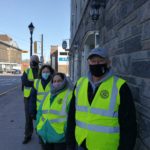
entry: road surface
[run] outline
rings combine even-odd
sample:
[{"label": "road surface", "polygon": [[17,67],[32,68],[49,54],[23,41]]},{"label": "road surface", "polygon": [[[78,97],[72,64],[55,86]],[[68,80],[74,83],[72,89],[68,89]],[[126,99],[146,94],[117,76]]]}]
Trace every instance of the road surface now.
[{"label": "road surface", "polygon": [[38,139],[35,133],[35,131],[32,140],[29,144],[25,145],[22,144],[22,141],[24,137],[24,126],[25,122],[24,120],[25,118],[24,111],[23,94],[21,90],[21,83],[20,76],[0,76],[0,122],[0,150],[41,150],[41,146],[38,142]]}]

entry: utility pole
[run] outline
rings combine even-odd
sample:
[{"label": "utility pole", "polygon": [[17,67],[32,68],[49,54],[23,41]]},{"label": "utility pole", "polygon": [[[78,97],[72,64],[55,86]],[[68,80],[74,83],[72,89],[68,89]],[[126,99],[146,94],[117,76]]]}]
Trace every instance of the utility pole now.
[{"label": "utility pole", "polygon": [[44,60],[43,55],[43,33],[41,36],[41,62],[43,65]]}]

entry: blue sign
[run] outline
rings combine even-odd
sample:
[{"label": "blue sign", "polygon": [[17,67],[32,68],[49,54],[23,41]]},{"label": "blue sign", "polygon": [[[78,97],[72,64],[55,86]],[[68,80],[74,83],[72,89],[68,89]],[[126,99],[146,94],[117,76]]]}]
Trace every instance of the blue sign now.
[{"label": "blue sign", "polygon": [[61,57],[60,56],[59,61],[69,61],[68,57]]},{"label": "blue sign", "polygon": [[62,46],[63,49],[66,49],[67,47],[67,42],[65,41],[63,41]]}]

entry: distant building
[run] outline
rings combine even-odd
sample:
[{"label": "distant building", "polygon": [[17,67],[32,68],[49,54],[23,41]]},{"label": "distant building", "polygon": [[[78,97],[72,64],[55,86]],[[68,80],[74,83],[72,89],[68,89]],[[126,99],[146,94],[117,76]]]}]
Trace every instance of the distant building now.
[{"label": "distant building", "polygon": [[21,63],[22,57],[21,53],[22,55],[22,50],[20,49],[19,48],[17,44],[12,38],[5,34],[0,34],[0,68],[1,72],[11,72],[12,69],[16,69],[21,70]]},{"label": "distant building", "polygon": [[69,67],[68,69],[69,63],[68,56],[68,52],[67,52],[63,49],[61,48],[63,47],[57,46],[51,46],[51,57],[50,55],[51,61],[51,65],[57,72],[61,72],[66,74],[66,75],[70,74],[68,72]]},{"label": "distant building", "polygon": [[67,52],[63,49],[61,48],[63,47],[58,47],[58,71],[61,72],[65,73],[66,75],[70,74],[68,72],[69,67],[68,69],[69,64],[68,53],[69,52]]},{"label": "distant building", "polygon": [[54,71],[58,71],[58,46],[56,45],[52,45],[50,51],[50,62],[51,66],[56,70]]}]

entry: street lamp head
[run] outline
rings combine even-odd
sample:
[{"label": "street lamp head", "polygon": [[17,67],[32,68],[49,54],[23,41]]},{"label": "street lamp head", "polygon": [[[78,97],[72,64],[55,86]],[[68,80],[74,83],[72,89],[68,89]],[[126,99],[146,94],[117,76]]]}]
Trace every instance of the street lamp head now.
[{"label": "street lamp head", "polygon": [[32,21],[28,27],[31,35],[30,40],[30,56],[32,56],[32,36],[34,28],[34,27],[32,23]]},{"label": "street lamp head", "polygon": [[99,9],[91,8],[90,13],[91,18],[93,21],[97,21],[99,17]]},{"label": "street lamp head", "polygon": [[34,26],[32,23],[32,21],[28,27],[31,34],[32,34],[35,27]]},{"label": "street lamp head", "polygon": [[91,4],[91,8],[95,9],[99,9],[100,8],[100,4],[99,0],[93,0]]},{"label": "street lamp head", "polygon": [[97,21],[99,17],[100,14],[100,10],[99,12],[100,7],[106,8],[105,7],[105,0],[92,0],[91,5],[90,14],[93,21]]}]

